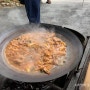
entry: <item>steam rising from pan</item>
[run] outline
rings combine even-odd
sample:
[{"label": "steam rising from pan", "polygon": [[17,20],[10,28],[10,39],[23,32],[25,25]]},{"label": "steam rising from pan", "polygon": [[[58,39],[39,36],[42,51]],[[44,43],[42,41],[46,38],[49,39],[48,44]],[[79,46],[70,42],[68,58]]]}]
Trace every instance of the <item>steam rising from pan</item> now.
[{"label": "steam rising from pan", "polygon": [[7,44],[5,51],[6,56],[9,64],[10,64],[20,70],[23,71],[29,72],[33,70],[34,71],[43,71],[49,74],[51,70],[54,66],[58,66],[59,64],[59,63],[63,65],[64,57],[62,60],[61,58],[66,55],[66,43],[61,40],[60,38],[56,37],[55,33],[53,31],[49,32],[50,31],[43,29],[45,28],[41,28],[33,27],[31,31],[26,31],[31,29],[30,28],[30,27],[25,31],[27,32],[25,32],[17,37],[16,37]]}]

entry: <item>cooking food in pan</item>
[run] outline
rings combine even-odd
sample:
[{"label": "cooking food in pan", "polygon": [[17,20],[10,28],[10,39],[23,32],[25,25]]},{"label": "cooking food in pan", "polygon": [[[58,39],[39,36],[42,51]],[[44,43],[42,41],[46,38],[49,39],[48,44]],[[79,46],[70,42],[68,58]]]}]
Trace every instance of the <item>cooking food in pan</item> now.
[{"label": "cooking food in pan", "polygon": [[45,32],[39,31],[41,32],[34,31],[36,32],[30,32],[22,34],[19,36],[10,41],[7,45],[5,49],[5,56],[7,61],[10,66],[17,70],[29,73],[30,72],[38,72],[36,71],[40,72],[50,74],[51,70],[56,67],[60,65],[63,65],[64,63],[64,59],[62,58],[66,56],[66,43],[64,41],[57,37],[55,33],[53,32],[43,31]]}]

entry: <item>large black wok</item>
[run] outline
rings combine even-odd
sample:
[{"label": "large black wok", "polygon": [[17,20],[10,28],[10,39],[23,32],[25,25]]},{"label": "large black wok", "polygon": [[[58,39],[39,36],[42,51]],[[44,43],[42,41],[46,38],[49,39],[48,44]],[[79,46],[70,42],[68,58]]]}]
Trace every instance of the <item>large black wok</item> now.
[{"label": "large black wok", "polygon": [[48,24],[42,24],[38,27],[43,27],[50,31],[54,30],[53,31],[57,34],[57,37],[59,37],[66,42],[67,46],[67,52],[66,63],[64,65],[60,66],[59,67],[52,70],[50,75],[49,75],[42,73],[27,73],[29,74],[21,72],[20,72],[14,69],[8,65],[5,59],[4,55],[4,51],[5,47],[9,41],[16,37],[22,33],[29,32],[33,30],[37,30],[37,27],[39,26],[33,25],[26,25],[12,28],[11,30],[7,31],[7,30],[2,32],[1,34],[0,32],[0,74],[8,78],[19,81],[28,82],[42,82],[52,80],[62,76],[66,74],[75,68],[79,63],[82,56],[83,50],[83,49],[82,45],[80,41],[73,33],[66,29],[59,26],[52,25]]}]

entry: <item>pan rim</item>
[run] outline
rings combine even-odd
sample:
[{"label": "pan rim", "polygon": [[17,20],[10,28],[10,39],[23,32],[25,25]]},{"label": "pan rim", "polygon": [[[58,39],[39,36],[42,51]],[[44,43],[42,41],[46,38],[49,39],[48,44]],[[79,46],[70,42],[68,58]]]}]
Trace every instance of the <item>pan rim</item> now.
[{"label": "pan rim", "polygon": [[[23,82],[44,82],[44,81],[48,81],[60,77],[64,75],[67,73],[67,70],[63,74],[58,74],[59,75],[53,76],[53,75],[50,75],[49,77],[47,75],[45,75],[47,78],[44,77],[37,77],[36,79],[35,77],[30,77],[30,78],[26,79],[24,75],[22,75],[19,73],[22,79],[19,78],[18,75],[14,74],[10,76],[7,76],[7,77],[15,80],[23,81]],[[77,38],[77,36],[73,34],[73,33],[67,30],[66,32],[68,32],[71,33],[72,35],[74,35],[75,38],[78,40],[79,43],[80,43],[80,48],[81,49],[80,52],[81,52],[81,56],[82,56],[83,48],[82,45],[79,39]],[[69,69],[68,72],[72,70],[72,68],[74,69],[76,65]],[[2,75],[6,76],[5,74]],[[15,78],[12,78],[14,76]],[[80,59],[81,57],[78,58]],[[12,73],[13,71],[11,71]],[[21,25],[20,28],[21,28]],[[64,28],[63,29],[64,29]],[[66,30],[66,29],[65,29]],[[4,72],[5,73],[5,72]],[[28,76],[29,77],[29,76]],[[34,78],[35,78],[35,79]]]}]

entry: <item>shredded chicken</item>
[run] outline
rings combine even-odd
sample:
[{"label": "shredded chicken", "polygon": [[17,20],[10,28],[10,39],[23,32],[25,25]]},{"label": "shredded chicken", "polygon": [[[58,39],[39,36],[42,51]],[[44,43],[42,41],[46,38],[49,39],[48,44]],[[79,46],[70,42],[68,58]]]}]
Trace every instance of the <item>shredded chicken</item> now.
[{"label": "shredded chicken", "polygon": [[8,62],[8,63],[16,69],[18,69],[18,70],[26,72],[37,71],[46,72],[44,73],[50,74],[50,72],[53,68],[53,67],[58,65],[58,58],[59,58],[66,55],[66,43],[61,40],[60,38],[56,37],[55,33],[51,32],[29,32],[31,33],[26,33],[21,35],[14,39],[9,42],[5,49],[5,55]]}]

